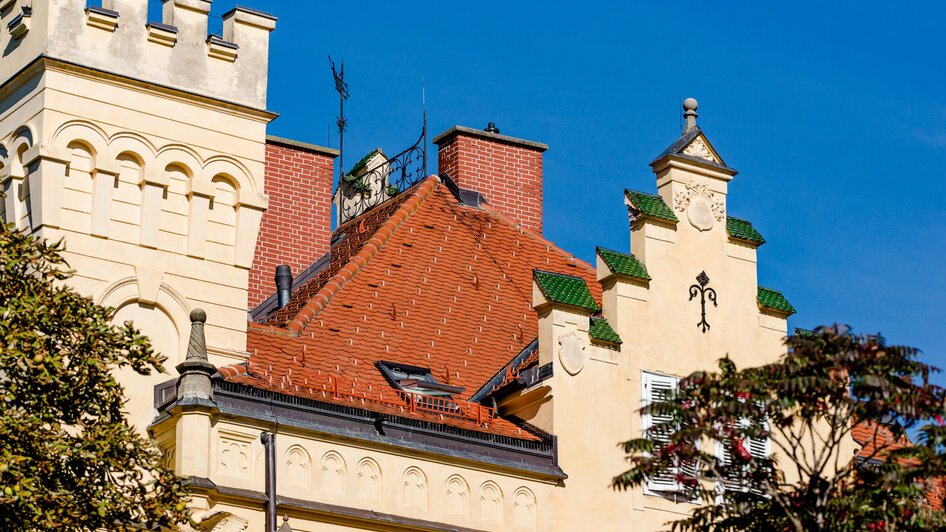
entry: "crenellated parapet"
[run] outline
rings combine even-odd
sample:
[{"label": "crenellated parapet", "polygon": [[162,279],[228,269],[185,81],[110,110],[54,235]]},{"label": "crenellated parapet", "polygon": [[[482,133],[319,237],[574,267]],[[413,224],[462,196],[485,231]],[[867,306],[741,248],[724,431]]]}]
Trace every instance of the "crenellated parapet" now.
[{"label": "crenellated parapet", "polygon": [[222,35],[208,35],[208,18],[211,2],[207,0],[164,0],[161,20],[148,20],[148,0],[104,0],[101,7],[86,7],[85,0],[7,0],[0,3],[0,45],[5,51],[4,61],[0,63],[0,85],[4,84],[40,56],[47,57],[129,78],[258,109],[266,108],[269,33],[275,28],[275,16],[238,6],[224,15]]}]

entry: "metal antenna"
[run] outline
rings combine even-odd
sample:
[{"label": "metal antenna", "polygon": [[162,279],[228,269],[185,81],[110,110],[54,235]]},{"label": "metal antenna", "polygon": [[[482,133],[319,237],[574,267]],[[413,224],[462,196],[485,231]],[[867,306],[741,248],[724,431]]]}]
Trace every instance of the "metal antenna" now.
[{"label": "metal antenna", "polygon": [[427,175],[427,121],[426,98],[426,78],[422,77],[422,95],[423,117],[423,130],[422,128],[423,136],[423,175],[426,179]]},{"label": "metal antenna", "polygon": [[336,123],[339,134],[339,182],[341,183],[344,172],[343,155],[343,143],[344,133],[347,126],[347,119],[344,114],[344,103],[349,97],[349,91],[347,83],[344,80],[344,63],[342,62],[340,70],[337,71],[335,64],[330,55],[328,56],[335,84],[335,90],[339,93],[340,101],[340,112],[336,119]]},{"label": "metal antenna", "polygon": [[[682,132],[685,132],[684,125],[684,121],[683,112],[678,110],[679,127]],[[683,100],[682,96],[678,96],[678,103],[680,107],[678,107],[678,109],[682,109]]]}]

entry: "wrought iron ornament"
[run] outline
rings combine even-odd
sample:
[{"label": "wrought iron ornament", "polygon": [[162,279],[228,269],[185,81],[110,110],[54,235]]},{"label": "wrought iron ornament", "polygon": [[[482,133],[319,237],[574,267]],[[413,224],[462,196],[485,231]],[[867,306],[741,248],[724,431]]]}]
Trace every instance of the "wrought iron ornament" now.
[{"label": "wrought iron ornament", "polygon": [[710,326],[706,320],[706,301],[710,301],[715,308],[717,305],[715,289],[706,287],[710,280],[704,270],[696,278],[698,284],[694,284],[690,286],[689,291],[690,296],[689,300],[692,301],[699,293],[701,306],[701,321],[696,325],[702,328],[703,333],[710,329]]},{"label": "wrought iron ornament", "polygon": [[421,133],[413,145],[391,157],[387,157],[378,150],[362,169],[355,169],[342,177],[336,192],[336,202],[339,212],[341,223],[360,215],[401,193],[425,178],[427,161],[426,144],[426,116]]},{"label": "wrought iron ornament", "polygon": [[347,126],[347,119],[344,115],[344,103],[349,97],[349,92],[348,85],[344,80],[344,63],[341,64],[340,70],[336,70],[335,64],[330,55],[328,56],[335,84],[335,90],[339,93],[340,99],[340,112],[336,120],[339,136],[339,174],[340,180],[343,175],[344,170],[343,159],[343,145],[344,133]]}]

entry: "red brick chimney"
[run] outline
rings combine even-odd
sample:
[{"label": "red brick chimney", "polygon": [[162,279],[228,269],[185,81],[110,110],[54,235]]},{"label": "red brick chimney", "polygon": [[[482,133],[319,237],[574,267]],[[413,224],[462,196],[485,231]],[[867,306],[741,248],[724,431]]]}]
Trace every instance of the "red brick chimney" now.
[{"label": "red brick chimney", "polygon": [[491,205],[503,211],[508,216],[518,221],[521,226],[541,234],[542,230],[542,153],[549,148],[546,144],[515,138],[501,134],[492,122],[485,131],[459,126],[455,126],[434,138],[433,143],[438,145],[438,166],[440,174],[446,174],[462,188],[475,190],[481,193]]},{"label": "red brick chimney", "polygon": [[252,268],[249,272],[248,309],[253,309],[276,291],[274,282],[275,268],[279,265],[290,265],[294,277],[329,251],[331,235],[331,214],[334,159],[339,155],[337,150],[276,137],[268,136],[266,141],[264,190],[269,197],[269,205],[263,215]]}]

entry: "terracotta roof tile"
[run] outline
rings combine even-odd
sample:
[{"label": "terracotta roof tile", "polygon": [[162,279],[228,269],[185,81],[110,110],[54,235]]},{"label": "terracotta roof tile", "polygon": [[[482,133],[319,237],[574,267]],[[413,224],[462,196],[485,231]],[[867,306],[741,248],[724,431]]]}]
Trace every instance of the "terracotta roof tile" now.
[{"label": "terracotta roof tile", "polygon": [[[332,265],[295,292],[291,304],[274,315],[265,325],[251,324],[248,332],[249,370],[253,377],[241,377],[248,385],[276,387],[290,394],[308,394],[307,382],[329,374],[356,381],[359,387],[374,392],[393,390],[375,365],[380,359],[429,368],[440,381],[466,389],[456,399],[468,399],[538,335],[538,322],[532,306],[532,273],[534,268],[583,277],[597,305],[601,300],[601,288],[591,267],[533,233],[523,229],[493,209],[463,206],[436,177],[430,177],[404,194],[343,226],[337,233],[348,232],[346,240],[332,248]],[[532,436],[506,420],[494,419],[484,431]]]}]

